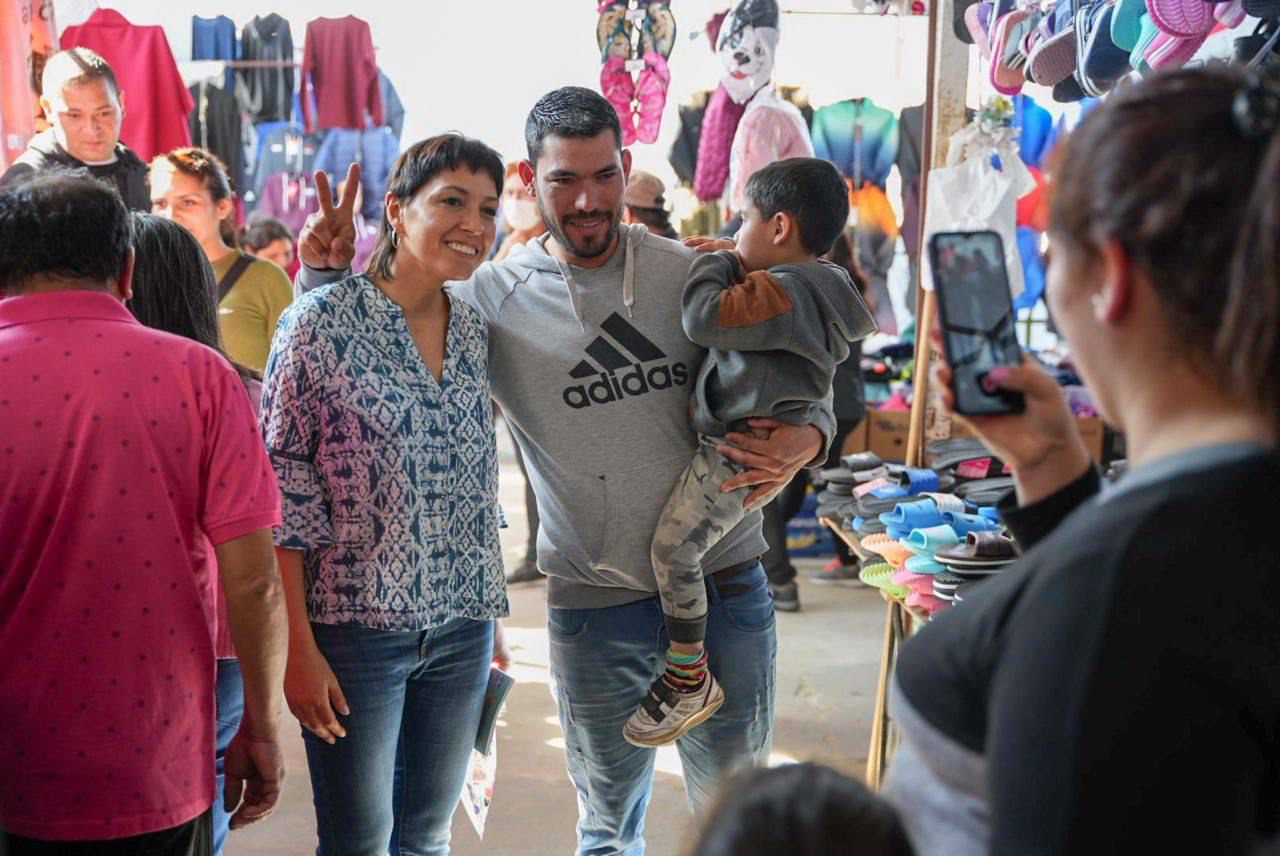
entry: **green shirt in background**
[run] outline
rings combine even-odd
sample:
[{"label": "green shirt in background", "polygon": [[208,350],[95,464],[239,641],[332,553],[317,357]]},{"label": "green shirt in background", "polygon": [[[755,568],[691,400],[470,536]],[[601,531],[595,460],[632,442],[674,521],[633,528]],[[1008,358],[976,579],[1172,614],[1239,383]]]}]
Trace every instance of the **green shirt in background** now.
[{"label": "green shirt in background", "polygon": [[[285,271],[272,262],[260,259],[252,262],[219,305],[219,319],[223,348],[233,360],[258,372],[264,370],[278,319],[292,300],[292,286]],[[221,280],[238,258],[245,254],[238,250],[234,250],[212,265],[217,279]]]}]

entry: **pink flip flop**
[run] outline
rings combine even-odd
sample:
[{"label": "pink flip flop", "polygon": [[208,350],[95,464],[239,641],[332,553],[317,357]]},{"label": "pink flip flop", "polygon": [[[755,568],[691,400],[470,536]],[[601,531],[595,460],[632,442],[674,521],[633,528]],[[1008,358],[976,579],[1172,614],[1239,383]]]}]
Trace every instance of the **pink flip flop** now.
[{"label": "pink flip flop", "polygon": [[982,22],[982,16],[985,6],[985,14],[990,15],[992,6],[987,2],[979,2],[965,9],[964,17],[965,23],[974,43],[978,48],[981,56],[985,59],[989,59],[991,55],[991,45],[988,33]]},{"label": "pink flip flop", "polygon": [[610,57],[603,65],[601,73],[601,92],[614,107],[618,114],[622,131],[622,146],[628,147],[636,143],[636,128],[632,105],[636,95],[635,86],[630,73],[626,69],[626,60],[621,57]]},{"label": "pink flip flop", "polygon": [[1201,0],[1146,0],[1147,12],[1159,30],[1171,36],[1179,38],[1191,38],[1207,34],[1215,25],[1214,6]]},{"label": "pink flip flop", "polygon": [[637,140],[641,143],[651,144],[657,141],[659,134],[671,78],[668,63],[660,53],[651,51],[644,55],[645,69],[639,74],[636,86],[636,97],[638,104],[635,131]]},{"label": "pink flip flop", "polygon": [[[1013,96],[1019,93],[1026,81],[1022,67],[1010,64],[1010,41],[1016,32],[1020,34],[1017,26],[1028,20],[1030,13],[1027,9],[1015,9],[999,19],[994,28],[991,48],[992,52],[989,70],[989,78],[992,85],[1001,94]],[[1011,55],[1017,56],[1016,46]]]},{"label": "pink flip flop", "polygon": [[1189,38],[1178,38],[1165,33],[1159,34],[1146,50],[1144,57],[1149,67],[1153,70],[1176,68],[1183,66],[1189,61],[1206,41],[1208,32]]},{"label": "pink flip flop", "polygon": [[1247,13],[1244,8],[1242,0],[1231,0],[1231,2],[1219,2],[1214,7],[1214,18],[1227,29],[1234,29],[1243,24],[1247,17]]}]

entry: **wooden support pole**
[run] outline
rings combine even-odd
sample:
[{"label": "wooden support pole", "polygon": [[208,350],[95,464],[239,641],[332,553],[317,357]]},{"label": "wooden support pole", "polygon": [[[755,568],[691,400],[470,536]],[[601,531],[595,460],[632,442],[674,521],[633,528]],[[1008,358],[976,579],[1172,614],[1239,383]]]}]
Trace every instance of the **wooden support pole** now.
[{"label": "wooden support pole", "polygon": [[[953,29],[954,0],[938,0],[931,9],[927,83],[929,90],[926,102],[924,138],[922,152],[927,159],[922,177],[920,216],[921,220],[919,257],[923,259],[925,239],[923,224],[927,209],[929,170],[945,165],[948,145],[951,137],[966,126],[966,99],[968,79],[969,47],[955,36]],[[920,287],[917,307],[915,366],[913,376],[914,396],[910,419],[906,460],[907,466],[919,466],[922,462],[928,412],[931,408],[929,374],[933,353],[930,335],[935,316],[934,292]]]}]

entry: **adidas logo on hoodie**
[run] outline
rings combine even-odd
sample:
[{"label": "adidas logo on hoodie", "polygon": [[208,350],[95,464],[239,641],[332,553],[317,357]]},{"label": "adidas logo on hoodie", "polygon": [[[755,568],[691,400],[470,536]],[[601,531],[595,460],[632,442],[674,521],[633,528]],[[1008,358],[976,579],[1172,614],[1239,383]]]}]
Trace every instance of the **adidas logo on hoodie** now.
[{"label": "adidas logo on hoodie", "polygon": [[688,367],[682,362],[647,365],[668,358],[664,352],[617,313],[612,313],[600,327],[614,342],[602,336],[596,338],[585,350],[588,357],[577,364],[570,372],[571,377],[584,383],[566,387],[562,398],[569,407],[576,409],[611,403],[627,397],[641,396],[653,391],[686,385],[689,381]]}]

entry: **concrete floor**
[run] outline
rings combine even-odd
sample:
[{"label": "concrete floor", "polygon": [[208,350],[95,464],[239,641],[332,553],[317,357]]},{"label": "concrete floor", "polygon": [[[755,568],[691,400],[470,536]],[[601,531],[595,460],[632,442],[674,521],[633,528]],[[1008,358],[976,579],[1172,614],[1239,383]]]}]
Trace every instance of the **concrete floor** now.
[{"label": "concrete floor", "polygon": [[[802,613],[778,615],[778,689],[773,762],[817,760],[861,777],[868,746],[885,605],[876,591],[812,585],[804,577],[820,563],[800,561]],[[511,616],[506,623],[516,681],[499,724],[497,785],[483,843],[461,811],[454,816],[452,849],[455,856],[572,854],[577,813],[575,794],[564,767],[563,741],[548,685],[545,584],[540,582],[511,587]],[[286,762],[289,777],[278,810],[270,820],[231,835],[225,851],[232,856],[288,856],[315,852],[314,816],[303,745],[297,726],[286,711]],[[678,853],[691,825],[676,751],[659,750],[653,796],[646,823],[648,853],[660,856]],[[523,485],[504,431],[500,431],[503,505],[510,527],[501,534],[504,550],[512,567],[522,555],[526,529],[523,505]]]}]

